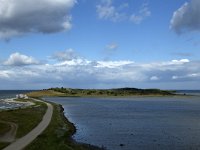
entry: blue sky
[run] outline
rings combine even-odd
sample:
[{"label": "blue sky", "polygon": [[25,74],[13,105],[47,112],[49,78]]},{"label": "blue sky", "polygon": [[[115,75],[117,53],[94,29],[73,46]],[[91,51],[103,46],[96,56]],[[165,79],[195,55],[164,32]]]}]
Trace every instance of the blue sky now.
[{"label": "blue sky", "polygon": [[77,88],[105,88],[128,87],[151,88],[174,89],[200,89],[200,82],[200,38],[199,34],[200,28],[200,2],[197,0],[162,1],[148,0],[60,0],[37,0],[33,1],[25,0],[0,0],[0,84],[0,89],[37,89],[61,86]]}]

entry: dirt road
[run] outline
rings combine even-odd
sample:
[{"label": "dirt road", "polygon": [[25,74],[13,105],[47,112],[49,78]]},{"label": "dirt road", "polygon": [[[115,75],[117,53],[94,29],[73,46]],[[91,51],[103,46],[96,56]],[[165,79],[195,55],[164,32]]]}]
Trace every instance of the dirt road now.
[{"label": "dirt road", "polygon": [[[10,145],[3,149],[4,150],[21,150],[29,144],[39,135],[46,129],[50,122],[52,117],[53,111],[53,106],[51,104],[47,103],[46,103],[48,107],[46,112],[44,116],[43,115],[43,119],[33,130],[23,137],[10,144]],[[39,101],[38,99],[37,101]]]}]

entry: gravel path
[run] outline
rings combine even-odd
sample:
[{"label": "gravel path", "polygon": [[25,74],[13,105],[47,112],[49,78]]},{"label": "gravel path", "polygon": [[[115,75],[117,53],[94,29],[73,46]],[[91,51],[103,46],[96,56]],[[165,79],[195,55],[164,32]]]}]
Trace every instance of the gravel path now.
[{"label": "gravel path", "polygon": [[[10,145],[3,149],[4,150],[21,150],[27,146],[29,144],[39,135],[46,129],[50,122],[52,117],[53,111],[53,106],[51,104],[44,102],[46,103],[48,107],[46,112],[44,116],[43,115],[43,119],[33,130],[23,137],[10,144]],[[35,101],[39,101],[41,100],[37,100]]]}]

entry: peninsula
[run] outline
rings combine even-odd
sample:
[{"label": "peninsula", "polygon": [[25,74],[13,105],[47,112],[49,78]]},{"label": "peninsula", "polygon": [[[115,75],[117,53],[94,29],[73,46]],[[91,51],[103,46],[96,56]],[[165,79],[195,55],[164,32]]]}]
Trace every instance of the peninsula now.
[{"label": "peninsula", "polygon": [[175,95],[175,91],[162,90],[158,89],[147,89],[129,88],[125,88],[107,89],[82,89],[64,88],[65,87],[58,88],[58,87],[56,88],[45,89],[41,90],[32,92],[28,94],[28,96],[33,97],[39,97],[48,96],[52,97],[56,96],[61,97],[121,97],[138,96],[170,96]]}]

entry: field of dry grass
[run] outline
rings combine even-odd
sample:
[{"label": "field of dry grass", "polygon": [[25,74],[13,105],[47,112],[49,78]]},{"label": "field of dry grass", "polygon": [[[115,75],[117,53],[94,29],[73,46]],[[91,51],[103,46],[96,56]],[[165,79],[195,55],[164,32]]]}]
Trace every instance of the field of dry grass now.
[{"label": "field of dry grass", "polygon": [[48,97],[61,96],[65,96],[65,94],[63,93],[51,90],[41,90],[39,91],[35,91],[28,93],[27,92],[27,96],[36,98],[40,97],[44,97],[44,96]]}]

